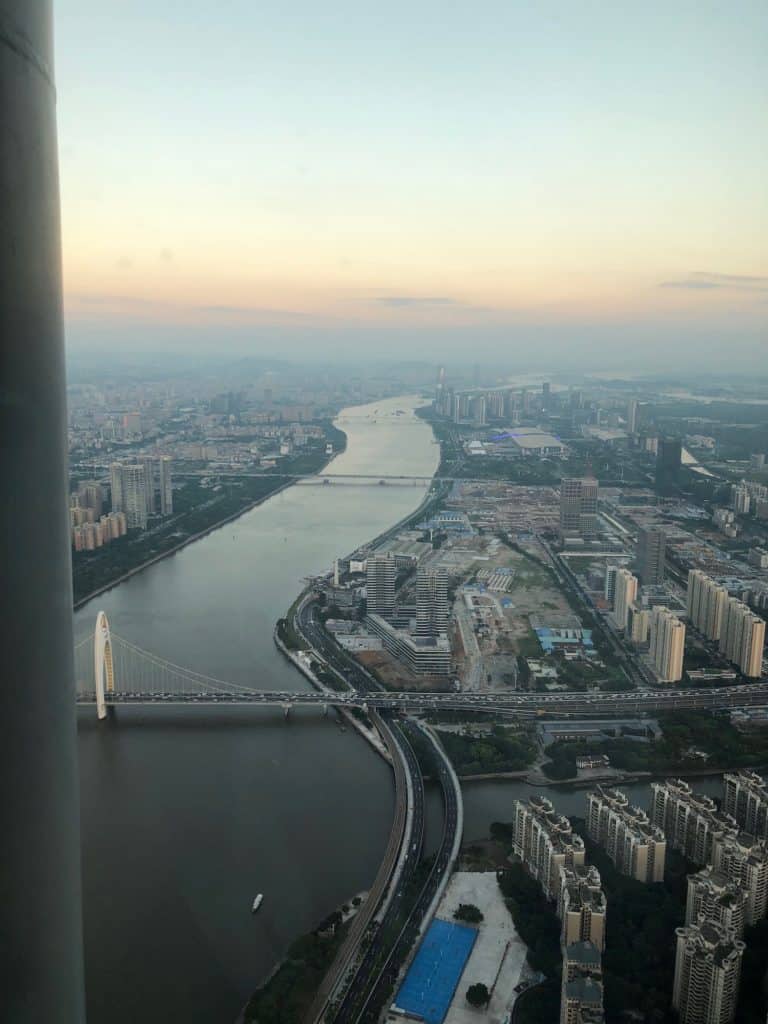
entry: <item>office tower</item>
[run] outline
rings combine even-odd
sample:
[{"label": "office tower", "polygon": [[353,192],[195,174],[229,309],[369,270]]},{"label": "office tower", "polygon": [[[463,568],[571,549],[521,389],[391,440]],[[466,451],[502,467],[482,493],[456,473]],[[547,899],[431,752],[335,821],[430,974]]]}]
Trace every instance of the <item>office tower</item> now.
[{"label": "office tower", "polygon": [[461,402],[462,396],[455,393],[452,396],[452,401],[451,416],[454,422],[457,423],[461,421]]},{"label": "office tower", "polygon": [[598,869],[593,865],[580,864],[569,867],[564,865],[560,866],[560,880],[558,896],[558,915],[562,922],[561,940],[564,945],[580,941],[590,941],[602,952],[605,946],[606,915],[607,903],[601,884],[601,879]]},{"label": "office tower", "polygon": [[754,470],[759,470],[764,468],[766,463],[766,457],[764,453],[753,453],[750,457],[750,468]]},{"label": "office tower", "polygon": [[588,941],[578,941],[563,946],[561,993],[560,1024],[601,1024],[604,1019],[603,1010],[603,994],[601,952],[594,944]]},{"label": "office tower", "polygon": [[723,780],[724,788],[723,811],[735,819],[741,829],[759,838],[768,838],[768,783],[757,773],[747,770],[742,770],[735,773],[725,773]]},{"label": "office tower", "polygon": [[638,586],[637,578],[627,569],[621,567],[616,574],[614,608],[614,617],[618,627],[623,630],[627,629],[629,609],[636,599]]},{"label": "office tower", "polygon": [[664,582],[665,563],[666,533],[658,528],[640,528],[638,532],[636,570],[640,583],[644,586],[654,586],[659,585]]},{"label": "office tower", "polygon": [[613,608],[615,597],[616,577],[618,569],[615,565],[606,564],[604,592],[604,596]]},{"label": "office tower", "polygon": [[733,932],[712,922],[676,928],[677,941],[672,1005],[678,1011],[680,1024],[729,1024],[734,1018],[738,996],[742,957],[746,945]]},{"label": "office tower", "polygon": [[682,447],[679,439],[671,438],[659,438],[658,445],[655,479],[657,490],[662,494],[669,494],[675,492],[679,483],[682,452]]},{"label": "office tower", "polygon": [[768,843],[734,827],[724,831],[713,839],[711,853],[712,869],[723,874],[743,888],[747,895],[745,923],[750,926],[765,917],[768,910]]},{"label": "office tower", "polygon": [[172,460],[170,456],[162,456],[159,461],[159,486],[160,512],[161,516],[170,516],[173,512],[172,467]]},{"label": "office tower", "polygon": [[542,406],[544,410],[549,410],[551,399],[551,386],[549,382],[543,382],[542,387]]},{"label": "office tower", "polygon": [[635,603],[630,606],[628,620],[627,633],[629,637],[634,644],[644,644],[648,641],[650,626],[651,613],[649,609],[641,607]]},{"label": "office tower", "polygon": [[687,889],[685,926],[700,924],[703,920],[712,921],[724,928],[733,930],[737,938],[742,938],[746,921],[748,896],[747,892],[739,882],[731,879],[724,873],[707,866],[695,874],[689,874],[687,878]]},{"label": "office tower", "polygon": [[448,624],[448,583],[447,574],[444,569],[419,567],[417,571],[417,602],[416,633],[420,636],[435,636],[446,633]]},{"label": "office tower", "polygon": [[599,487],[596,479],[592,477],[564,478],[561,482],[560,507],[560,529],[562,537],[573,536],[587,539],[596,535]]},{"label": "office tower", "polygon": [[688,575],[687,596],[687,615],[693,627],[713,641],[720,640],[723,617],[729,597],[727,588],[719,585],[700,570],[690,570]]},{"label": "office tower", "polygon": [[652,610],[650,620],[650,654],[656,675],[660,682],[677,682],[682,678],[685,643],[685,625],[668,609],[660,605]]},{"label": "office tower", "polygon": [[530,797],[526,804],[516,799],[514,807],[514,832],[513,843],[514,851],[520,858],[532,876],[538,880],[546,897],[553,900],[558,898],[561,881],[560,869],[583,866],[585,856],[583,839],[574,832],[567,818],[556,813],[552,804],[546,797]]},{"label": "office tower", "polygon": [[668,847],[680,851],[698,866],[713,863],[713,849],[716,841],[730,837],[736,832],[736,823],[732,818],[720,812],[714,800],[706,795],[694,793],[685,781],[678,779],[668,779],[663,782],[651,782],[651,807],[649,816],[652,824],[664,833]]},{"label": "office tower", "polygon": [[630,399],[627,404],[627,411],[626,415],[627,427],[628,434],[635,434],[637,431],[638,409],[638,403],[636,399]]},{"label": "office tower", "polygon": [[753,613],[749,607],[734,597],[725,602],[719,645],[720,652],[737,665],[745,676],[752,678],[759,677],[762,673],[763,652],[765,641],[765,621]]},{"label": "office tower", "polygon": [[394,557],[388,556],[371,556],[367,559],[366,568],[366,580],[367,610],[368,614],[377,615],[385,619],[391,618],[394,613],[396,577],[397,573]]},{"label": "office tower", "polygon": [[618,790],[599,786],[587,795],[587,835],[603,847],[619,872],[641,881],[650,883],[663,881],[666,855],[666,839],[660,828],[652,824],[645,811],[630,804],[625,794]]}]

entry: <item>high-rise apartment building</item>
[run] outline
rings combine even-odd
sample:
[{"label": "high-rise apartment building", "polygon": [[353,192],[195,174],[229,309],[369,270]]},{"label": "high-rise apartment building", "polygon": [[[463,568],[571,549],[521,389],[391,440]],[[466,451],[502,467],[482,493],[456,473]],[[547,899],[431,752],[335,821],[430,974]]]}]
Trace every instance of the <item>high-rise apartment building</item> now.
[{"label": "high-rise apartment building", "polygon": [[650,621],[650,655],[657,678],[662,682],[676,682],[682,678],[685,643],[685,626],[667,607],[659,606],[652,609]]},{"label": "high-rise apartment building", "polygon": [[147,529],[147,500],[145,466],[138,464],[126,464],[114,462],[110,467],[111,495],[111,508],[112,512],[125,514],[128,529]]},{"label": "high-rise apartment building", "polygon": [[562,537],[579,537],[587,539],[596,535],[598,531],[598,502],[599,488],[598,481],[593,477],[565,478],[561,481],[560,504],[560,529]]},{"label": "high-rise apartment building", "polygon": [[687,889],[685,926],[700,924],[705,920],[712,921],[724,928],[733,930],[737,938],[742,938],[747,917],[748,894],[739,882],[733,880],[723,873],[708,866],[694,874],[689,874],[687,878]]},{"label": "high-rise apartment building", "polygon": [[614,602],[613,608],[614,612],[614,618],[618,627],[624,631],[627,627],[630,606],[634,603],[637,596],[638,586],[638,580],[627,568],[621,568],[616,572]]},{"label": "high-rise apartment building", "polygon": [[558,912],[562,925],[561,940],[564,945],[580,941],[589,941],[602,952],[605,946],[606,916],[607,902],[602,888],[600,875],[596,866],[583,864],[572,867],[562,866],[560,870],[560,880],[557,904]]},{"label": "high-rise apartment building", "polygon": [[635,399],[629,399],[627,405],[626,419],[627,423],[627,430],[629,434],[633,434],[637,433],[638,419],[638,401]]},{"label": "high-rise apartment building", "polygon": [[563,946],[560,1024],[600,1024],[604,1021],[601,952],[591,941],[577,941]]},{"label": "high-rise apartment building", "polygon": [[717,836],[712,843],[711,860],[713,869],[723,874],[741,886],[747,895],[745,919],[747,925],[751,925],[765,917],[768,910],[768,842],[733,828]]},{"label": "high-rise apartment building", "polygon": [[716,803],[711,797],[693,792],[688,783],[679,779],[668,779],[663,782],[651,782],[651,823],[664,833],[668,847],[680,851],[697,865],[713,864],[713,845],[716,839],[730,836],[736,829],[736,823],[732,818],[719,811]]},{"label": "high-rise apartment building", "polygon": [[156,481],[156,460],[150,456],[142,456],[137,462],[144,467],[144,479],[146,508],[148,517],[155,515],[157,508],[156,494],[157,490]]},{"label": "high-rise apartment building", "polygon": [[146,529],[147,523],[147,486],[144,466],[137,464],[126,464],[121,467],[122,496],[123,508],[117,511],[124,511],[126,518],[128,529]]},{"label": "high-rise apartment building", "polygon": [[420,567],[417,571],[417,601],[416,632],[417,636],[435,636],[446,633],[448,624],[448,580],[446,571],[441,568]]},{"label": "high-rise apartment building", "polygon": [[650,630],[651,610],[635,603],[630,606],[629,613],[629,619],[627,629],[628,636],[634,644],[645,644],[648,640]]},{"label": "high-rise apartment building", "polygon": [[530,797],[527,803],[517,800],[514,806],[514,831],[513,844],[514,850],[534,878],[540,881],[545,897],[557,901],[561,882],[561,868],[571,868],[583,866],[585,857],[584,844],[580,836],[574,832],[567,818],[556,813],[552,804],[546,797]]},{"label": "high-rise apartment building", "polygon": [[618,568],[616,565],[606,564],[604,587],[604,597],[613,609],[615,599],[616,579]]},{"label": "high-rise apartment building", "polygon": [[712,641],[720,640],[724,612],[729,598],[728,590],[714,581],[700,570],[690,570],[688,575],[687,594],[687,614],[692,626]]},{"label": "high-rise apartment building", "polygon": [[159,463],[159,490],[160,512],[161,516],[170,516],[173,512],[172,466],[172,460],[170,456],[161,456]]},{"label": "high-rise apartment building", "polygon": [[394,613],[395,597],[395,589],[397,572],[395,559],[390,555],[384,556],[371,556],[367,559],[366,568],[366,580],[367,610],[369,614],[377,615],[385,619],[391,619]]},{"label": "high-rise apartment building", "polygon": [[724,608],[719,645],[719,649],[728,659],[736,664],[745,676],[752,678],[759,677],[762,673],[763,652],[765,644],[765,621],[758,616],[745,604],[735,598],[729,598]]},{"label": "high-rise apartment building", "polygon": [[642,586],[657,586],[664,582],[665,566],[666,534],[662,529],[654,528],[640,528],[638,532],[637,549],[636,571]]},{"label": "high-rise apartment building", "polygon": [[747,486],[744,483],[731,486],[730,499],[730,506],[736,514],[745,515],[749,514],[751,503],[751,495]]},{"label": "high-rise apartment building", "polygon": [[104,498],[102,486],[98,481],[92,480],[84,480],[79,483],[77,493],[80,507],[93,509],[97,520],[101,515],[103,510]]},{"label": "high-rise apartment building", "polygon": [[643,882],[651,883],[663,881],[666,855],[666,839],[661,829],[653,824],[644,810],[631,805],[626,795],[618,790],[599,786],[587,795],[587,833],[591,839],[603,847],[619,872]]},{"label": "high-rise apartment building", "polygon": [[732,931],[708,921],[700,924],[676,928],[677,941],[672,1005],[678,1011],[680,1024],[729,1024],[734,1018],[738,996],[742,957],[746,945]]},{"label": "high-rise apartment building", "polygon": [[768,783],[759,775],[753,771],[743,770],[736,773],[725,773],[723,780],[724,790],[723,811],[735,819],[739,827],[748,833],[762,839],[768,838]]}]

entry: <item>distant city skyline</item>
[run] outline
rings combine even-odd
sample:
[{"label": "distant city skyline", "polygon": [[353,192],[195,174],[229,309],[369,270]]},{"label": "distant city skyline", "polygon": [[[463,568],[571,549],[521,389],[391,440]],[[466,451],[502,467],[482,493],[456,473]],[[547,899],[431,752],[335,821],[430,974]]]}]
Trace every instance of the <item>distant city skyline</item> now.
[{"label": "distant city skyline", "polygon": [[714,365],[745,366],[759,354],[768,317],[768,261],[766,257],[768,153],[764,130],[768,14],[763,4],[647,6],[515,8],[494,1],[483,7],[391,4],[385,15],[354,5],[228,5],[226,16],[197,0],[175,15],[143,0],[119,9],[90,0],[74,0],[57,6],[57,66],[68,344],[74,348],[189,349],[341,356],[385,346],[390,355],[457,358],[468,344],[482,357],[601,361],[609,366]]}]

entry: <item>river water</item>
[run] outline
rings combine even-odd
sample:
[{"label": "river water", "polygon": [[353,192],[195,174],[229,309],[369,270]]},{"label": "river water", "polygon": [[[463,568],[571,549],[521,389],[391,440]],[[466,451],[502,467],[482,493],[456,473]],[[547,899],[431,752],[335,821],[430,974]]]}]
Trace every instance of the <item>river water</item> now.
[{"label": "river water", "polygon": [[[79,713],[86,961],[89,1024],[232,1022],[255,985],[272,969],[291,941],[373,880],[386,845],[393,809],[392,773],[356,733],[309,709],[296,712],[287,724],[279,711],[194,707],[186,709],[122,709],[107,723],[97,723],[91,709]],[[307,484],[291,487],[240,518],[95,599],[75,615],[76,640],[92,628],[98,609],[106,610],[113,632],[171,661],[229,681],[272,689],[302,689],[308,684],[273,646],[273,623],[296,598],[305,575],[329,569],[335,556],[345,554],[411,512],[423,497],[424,487],[338,484],[326,486]],[[428,426],[412,414],[419,400],[400,398],[342,411],[337,424],[348,434],[348,448],[330,466],[337,473],[433,475],[440,455]],[[260,914],[252,917],[249,906],[257,891],[266,894]]]}]

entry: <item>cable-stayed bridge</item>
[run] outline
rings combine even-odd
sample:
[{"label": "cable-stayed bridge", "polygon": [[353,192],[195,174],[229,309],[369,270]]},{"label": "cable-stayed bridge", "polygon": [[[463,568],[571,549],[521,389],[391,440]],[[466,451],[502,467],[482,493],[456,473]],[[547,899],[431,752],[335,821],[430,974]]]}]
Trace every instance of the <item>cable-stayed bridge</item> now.
[{"label": "cable-stayed bridge", "polygon": [[277,691],[258,688],[258,665],[254,669],[254,685],[250,687],[233,683],[180,666],[143,649],[111,632],[105,612],[99,612],[94,633],[83,639],[74,649],[78,704],[95,706],[99,717],[105,718],[109,706],[220,704],[281,707],[287,712],[295,706],[370,708],[407,712],[451,710],[491,712],[498,716],[533,718],[544,715],[592,717],[652,713],[667,710],[698,709],[708,711],[768,705],[768,682],[706,689],[684,688],[592,693],[560,693],[553,695],[513,691],[486,693],[428,692],[359,692]]}]

